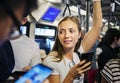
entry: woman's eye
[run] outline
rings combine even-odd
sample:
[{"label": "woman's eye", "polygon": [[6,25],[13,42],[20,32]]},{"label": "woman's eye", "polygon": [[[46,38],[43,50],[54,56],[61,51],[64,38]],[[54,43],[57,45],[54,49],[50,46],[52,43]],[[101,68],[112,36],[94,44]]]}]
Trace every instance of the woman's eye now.
[{"label": "woman's eye", "polygon": [[70,33],[74,33],[76,31],[74,30],[70,30]]},{"label": "woman's eye", "polygon": [[59,34],[63,34],[65,32],[63,31],[59,31]]}]

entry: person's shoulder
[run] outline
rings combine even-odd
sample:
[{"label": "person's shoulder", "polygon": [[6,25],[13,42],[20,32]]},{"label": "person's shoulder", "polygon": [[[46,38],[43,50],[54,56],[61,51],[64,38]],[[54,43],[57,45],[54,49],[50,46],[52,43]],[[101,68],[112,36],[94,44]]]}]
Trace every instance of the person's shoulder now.
[{"label": "person's shoulder", "polygon": [[34,39],[27,37],[29,36],[23,35],[20,36],[23,38],[23,39],[32,41]]},{"label": "person's shoulder", "polygon": [[47,55],[47,56],[44,60],[44,62],[53,62],[53,61],[55,57],[53,56],[51,56]]},{"label": "person's shoulder", "polygon": [[55,61],[55,57],[53,56],[48,56],[44,59],[43,64],[53,69],[58,69],[59,67],[58,63],[59,62]]},{"label": "person's shoulder", "polygon": [[110,59],[106,64],[107,66],[112,67],[114,66],[112,65],[117,66],[118,65],[119,67],[120,62],[120,58],[113,58],[115,59]]},{"label": "person's shoulder", "polygon": [[34,44],[32,45],[37,45],[37,44],[32,38],[25,36],[27,35],[22,35],[22,38],[28,42]]},{"label": "person's shoulder", "polygon": [[54,52],[50,52],[44,60],[43,63],[50,64],[51,63],[55,63],[53,64],[58,63],[58,59],[56,58],[57,54],[57,52],[53,51]]},{"label": "person's shoulder", "polygon": [[56,57],[48,55],[47,56],[44,60],[43,63],[49,63],[47,64],[52,63],[56,63]]},{"label": "person's shoulder", "polygon": [[113,58],[115,59],[110,59],[108,62],[112,64],[115,63],[120,63],[120,58]]}]

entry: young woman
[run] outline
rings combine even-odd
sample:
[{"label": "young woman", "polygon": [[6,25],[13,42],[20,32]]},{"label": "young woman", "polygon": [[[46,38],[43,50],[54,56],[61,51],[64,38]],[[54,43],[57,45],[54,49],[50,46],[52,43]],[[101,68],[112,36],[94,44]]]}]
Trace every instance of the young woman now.
[{"label": "young woman", "polygon": [[94,7],[93,16],[93,26],[91,30],[86,34],[80,45],[80,41],[79,39],[81,36],[81,31],[80,24],[77,18],[73,16],[69,16],[64,18],[64,19],[59,22],[57,30],[58,30],[58,32],[56,38],[56,39],[52,52],[50,52],[48,57],[45,59],[43,63],[48,66],[52,68],[53,70],[53,71],[52,75],[48,78],[50,81],[50,83],[83,83],[84,74],[83,73],[91,68],[90,67],[91,62],[86,62],[85,60],[81,61],[80,62],[79,57],[76,52],[85,53],[89,51],[94,44],[101,30],[102,22],[101,6],[100,1],[97,1],[97,0],[93,2]]}]

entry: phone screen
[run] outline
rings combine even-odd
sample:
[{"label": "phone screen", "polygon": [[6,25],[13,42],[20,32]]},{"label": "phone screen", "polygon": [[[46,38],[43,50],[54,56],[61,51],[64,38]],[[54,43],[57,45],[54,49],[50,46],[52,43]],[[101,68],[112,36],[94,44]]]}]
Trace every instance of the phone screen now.
[{"label": "phone screen", "polygon": [[87,62],[92,61],[92,59],[94,52],[90,52],[86,53],[82,53],[81,56],[81,62],[83,60],[87,60]]},{"label": "phone screen", "polygon": [[31,69],[24,75],[15,82],[16,83],[27,83],[25,82],[30,81],[30,83],[41,83],[52,73],[52,69],[42,64],[39,64],[35,66]]}]

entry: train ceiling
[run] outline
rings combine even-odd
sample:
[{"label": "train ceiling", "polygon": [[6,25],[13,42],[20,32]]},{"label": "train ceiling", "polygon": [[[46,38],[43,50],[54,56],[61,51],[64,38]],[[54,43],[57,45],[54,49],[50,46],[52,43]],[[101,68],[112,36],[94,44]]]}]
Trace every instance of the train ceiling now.
[{"label": "train ceiling", "polygon": [[[120,0],[101,0],[101,2],[103,17],[104,19],[113,23],[115,23],[120,24]],[[70,0],[70,5],[77,5],[75,6],[80,5],[82,9],[86,9],[86,1],[88,0]],[[91,7],[90,10],[92,8],[92,4],[91,3]]]}]

